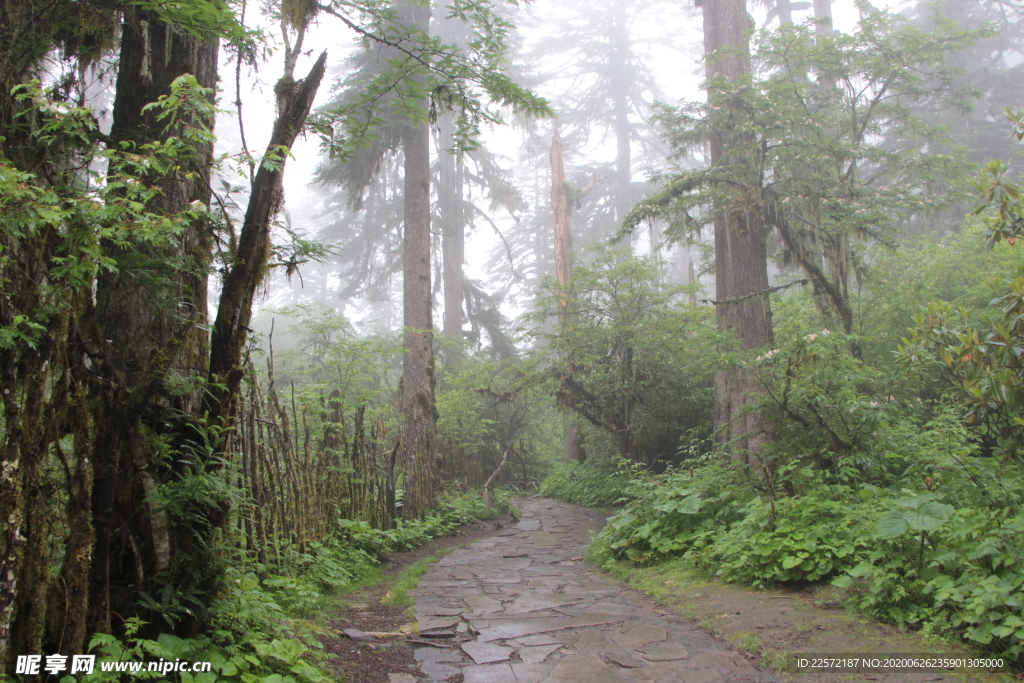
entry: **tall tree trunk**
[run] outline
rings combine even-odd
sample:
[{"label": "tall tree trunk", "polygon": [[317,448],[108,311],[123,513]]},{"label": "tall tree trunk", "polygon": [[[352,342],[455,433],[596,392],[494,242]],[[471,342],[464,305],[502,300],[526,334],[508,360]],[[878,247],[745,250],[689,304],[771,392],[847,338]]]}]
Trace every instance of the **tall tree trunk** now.
[{"label": "tall tree trunk", "polygon": [[[753,349],[773,344],[773,337],[768,292],[766,233],[757,207],[746,207],[738,200],[730,204],[715,206],[714,230],[716,261],[716,312],[719,329],[735,332],[743,349]],[[704,29],[709,100],[716,99],[715,84],[722,81],[743,81],[751,77],[748,38],[748,19],[745,0],[706,0],[704,4]],[[753,465],[764,443],[770,436],[759,414],[752,412],[750,407],[756,402],[758,389],[746,371],[739,366],[719,371],[716,380],[715,424],[724,442],[728,443],[735,459]],[[740,133],[731,127],[730,117],[722,117],[710,140],[711,163],[745,167],[753,174],[752,160],[743,157]]]},{"label": "tall tree trunk", "polygon": [[[567,313],[569,283],[571,278],[572,256],[572,241],[571,220],[566,193],[562,143],[557,125],[554,130],[550,155],[552,174],[551,199],[553,215],[555,264],[556,276],[559,288],[559,326],[564,326]],[[581,460],[580,438],[577,425],[568,409],[563,410],[563,461],[566,465]]]},{"label": "tall tree trunk", "polygon": [[817,22],[815,30],[816,34],[821,35],[827,35],[833,33],[832,0],[813,0],[813,5],[814,15]]},{"label": "tall tree trunk", "polygon": [[437,416],[434,395],[435,387],[432,320],[429,191],[429,156],[427,123],[404,127],[403,136],[405,179],[403,257],[404,345],[402,395],[404,416],[403,459],[405,472],[403,514],[406,519],[421,518],[433,507],[439,469],[435,440]]},{"label": "tall tree trunk", "polygon": [[454,142],[454,123],[449,113],[439,119],[440,142],[438,151],[439,173],[438,199],[442,238],[444,317],[443,334],[461,338],[463,322],[463,272],[465,241],[465,225],[462,188],[462,159],[447,151]]},{"label": "tall tree trunk", "polygon": [[[403,301],[404,344],[402,394],[404,421],[403,444],[404,484],[403,518],[411,519],[423,518],[434,506],[440,462],[436,444],[436,420],[431,275],[429,129],[426,120],[403,127],[404,177]],[[430,14],[429,6],[404,4],[399,11],[412,30],[427,30]]]},{"label": "tall tree trunk", "polygon": [[780,26],[793,23],[792,4],[792,0],[776,0],[775,11],[778,17]]},{"label": "tall tree trunk", "polygon": [[[629,53],[629,29],[626,24],[625,9],[616,3],[616,9],[614,34],[611,38],[612,49],[610,58],[613,77],[617,83],[614,98],[614,127],[616,139],[616,159],[615,163],[616,193],[615,203],[617,226],[621,225],[630,208],[630,189],[632,177],[631,166],[631,149],[632,127],[629,120],[629,106],[627,95],[630,86],[626,81],[628,71],[627,64]],[[635,241],[636,235],[630,241]]]},{"label": "tall tree trunk", "polygon": [[[197,220],[186,226],[177,242],[154,248],[141,244],[104,246],[120,267],[117,272],[102,272],[98,278],[94,317],[103,341],[104,367],[111,372],[105,394],[108,405],[100,411],[112,421],[98,423],[94,464],[96,473],[91,502],[96,530],[90,603],[92,629],[110,631],[111,563],[114,539],[132,539],[122,556],[131,555],[135,560],[117,567],[117,585],[128,586],[126,600],[134,600],[139,578],[150,580],[162,564],[159,549],[165,544],[165,520],[144,504],[144,481],[153,479],[147,462],[149,449],[138,420],[121,420],[129,393],[139,384],[151,354],[165,346],[186,319],[194,321],[173,363],[173,373],[183,379],[205,378],[208,347],[205,322],[207,314],[207,272],[211,251],[211,239],[206,225]],[[112,140],[134,147],[180,133],[157,119],[157,111],[142,112],[146,105],[169,93],[171,82],[188,72],[205,88],[216,88],[218,40],[213,36],[203,39],[163,22],[157,13],[130,7],[124,15],[119,68],[113,111]],[[175,176],[157,175],[145,181],[158,187],[161,193],[149,205],[151,211],[168,214],[183,211],[193,202],[210,203],[209,168],[213,144],[202,146]],[[186,415],[197,407],[202,391],[193,389],[170,399]],[[124,527],[121,533],[112,533],[115,526]]]}]

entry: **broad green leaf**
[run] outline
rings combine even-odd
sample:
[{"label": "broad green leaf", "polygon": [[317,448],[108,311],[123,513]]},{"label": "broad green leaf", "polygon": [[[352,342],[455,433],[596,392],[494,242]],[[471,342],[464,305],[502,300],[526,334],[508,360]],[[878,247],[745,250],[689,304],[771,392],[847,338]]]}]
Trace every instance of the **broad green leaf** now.
[{"label": "broad green leaf", "polygon": [[882,516],[877,524],[876,531],[879,536],[884,539],[894,539],[900,536],[908,530],[909,524],[905,514],[901,511],[892,511]]},{"label": "broad green leaf", "polygon": [[926,531],[934,530],[942,525],[955,510],[952,506],[932,501],[927,501],[915,510],[904,513],[909,526],[915,530]]}]

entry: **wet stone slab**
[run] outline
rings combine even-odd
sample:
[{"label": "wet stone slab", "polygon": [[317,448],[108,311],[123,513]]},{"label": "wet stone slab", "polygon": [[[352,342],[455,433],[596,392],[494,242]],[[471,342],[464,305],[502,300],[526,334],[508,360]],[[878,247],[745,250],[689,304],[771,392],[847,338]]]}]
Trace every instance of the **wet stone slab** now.
[{"label": "wet stone slab", "polygon": [[460,672],[465,683],[708,683],[747,681],[765,683],[776,679],[750,665],[745,658],[692,624],[656,612],[647,598],[589,570],[581,560],[590,532],[600,530],[604,517],[593,511],[546,499],[525,499],[517,502],[523,517],[516,527],[453,552],[431,567],[411,594],[417,597],[416,617],[422,631],[443,626],[456,629],[435,647],[415,650],[420,669],[419,681],[440,683]]}]

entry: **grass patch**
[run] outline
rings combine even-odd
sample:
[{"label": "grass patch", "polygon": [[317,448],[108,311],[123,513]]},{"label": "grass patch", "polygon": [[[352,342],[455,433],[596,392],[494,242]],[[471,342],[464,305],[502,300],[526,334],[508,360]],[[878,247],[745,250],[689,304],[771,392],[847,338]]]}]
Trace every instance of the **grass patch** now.
[{"label": "grass patch", "polygon": [[763,667],[780,671],[785,670],[788,664],[788,659],[786,654],[767,647],[761,639],[755,633],[745,632],[730,635],[728,640],[740,650],[756,656],[759,664]]},{"label": "grass patch", "polygon": [[429,568],[431,564],[438,561],[451,552],[468,544],[464,543],[452,547],[439,550],[429,557],[422,559],[407,567],[397,574],[391,587],[382,600],[382,604],[386,606],[412,608],[415,604],[415,599],[408,595],[408,591],[417,587],[419,579]]}]

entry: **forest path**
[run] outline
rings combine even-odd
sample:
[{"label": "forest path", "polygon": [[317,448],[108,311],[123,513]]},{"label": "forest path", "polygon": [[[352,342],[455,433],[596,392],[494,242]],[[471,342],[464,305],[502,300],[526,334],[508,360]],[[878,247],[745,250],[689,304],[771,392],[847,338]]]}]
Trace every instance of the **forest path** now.
[{"label": "forest path", "polygon": [[[581,559],[590,534],[603,526],[604,516],[594,511],[553,500],[535,498],[516,501],[523,518],[514,528],[450,553],[426,572],[413,592],[421,641],[437,642],[438,647],[421,647],[414,652],[424,681],[457,681],[460,673],[465,683],[718,683],[737,681],[773,681],[777,679],[755,668],[747,657],[688,621],[656,607],[650,599],[586,568]],[[394,682],[415,680],[407,674],[391,674]]]}]

